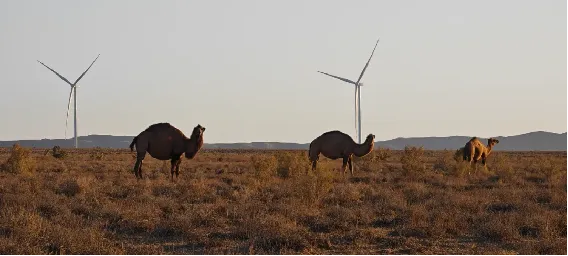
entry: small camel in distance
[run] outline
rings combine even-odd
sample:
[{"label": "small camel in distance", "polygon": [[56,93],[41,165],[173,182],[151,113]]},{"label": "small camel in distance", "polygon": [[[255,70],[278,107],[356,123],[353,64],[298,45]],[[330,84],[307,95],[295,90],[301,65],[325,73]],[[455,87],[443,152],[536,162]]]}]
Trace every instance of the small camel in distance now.
[{"label": "small camel in distance", "polygon": [[198,124],[193,130],[189,139],[178,129],[168,123],[157,123],[150,126],[135,137],[130,145],[131,152],[136,144],[137,153],[134,171],[137,179],[142,179],[142,163],[147,152],[154,158],[161,160],[171,160],[171,179],[173,182],[174,170],[177,178],[179,175],[179,167],[181,163],[181,155],[185,153],[186,159],[193,159],[199,151],[203,145],[203,135],[205,128]]},{"label": "small camel in distance", "polygon": [[353,169],[352,160],[353,156],[362,157],[370,153],[374,148],[374,141],[375,135],[369,134],[363,144],[358,144],[348,135],[339,131],[335,130],[324,133],[316,138],[310,143],[308,155],[312,166],[312,171],[316,170],[317,163],[320,153],[326,157],[333,160],[343,158],[342,171],[344,175],[347,163],[352,176],[353,174]]},{"label": "small camel in distance", "polygon": [[463,160],[474,164],[477,170],[477,162],[481,159],[483,166],[486,167],[486,158],[490,155],[492,150],[495,145],[500,141],[494,138],[489,138],[488,141],[487,146],[483,145],[483,144],[477,137],[473,137],[466,143],[463,152]]}]

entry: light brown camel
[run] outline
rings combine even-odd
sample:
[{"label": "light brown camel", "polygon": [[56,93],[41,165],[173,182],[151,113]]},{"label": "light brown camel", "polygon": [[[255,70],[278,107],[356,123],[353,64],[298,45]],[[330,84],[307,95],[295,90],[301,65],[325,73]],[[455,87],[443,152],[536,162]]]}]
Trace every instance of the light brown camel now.
[{"label": "light brown camel", "polygon": [[177,178],[179,174],[179,168],[181,161],[181,155],[185,153],[185,157],[192,160],[196,155],[203,145],[203,135],[205,128],[198,124],[193,130],[189,139],[178,129],[168,123],[158,123],[152,125],[135,137],[130,145],[131,152],[136,144],[137,156],[134,171],[137,178],[142,179],[142,163],[147,152],[154,158],[161,160],[171,160],[171,178],[173,182],[174,169]]},{"label": "light brown camel", "polygon": [[362,157],[370,153],[374,148],[374,140],[375,136],[373,134],[369,134],[363,144],[358,144],[348,135],[339,131],[329,131],[319,136],[310,143],[309,150],[309,159],[312,164],[312,170],[316,170],[317,161],[319,160],[319,153],[328,158],[334,160],[339,158],[343,158],[342,171],[344,174],[347,163],[352,176],[353,174],[353,169],[352,160],[353,156]]},{"label": "light brown camel", "polygon": [[493,138],[489,138],[488,141],[487,146],[483,145],[483,143],[476,137],[474,137],[468,141],[465,146],[463,152],[463,160],[472,163],[477,167],[477,161],[482,160],[482,164],[486,167],[486,160],[488,156],[489,156],[491,152],[493,147],[500,141]]}]

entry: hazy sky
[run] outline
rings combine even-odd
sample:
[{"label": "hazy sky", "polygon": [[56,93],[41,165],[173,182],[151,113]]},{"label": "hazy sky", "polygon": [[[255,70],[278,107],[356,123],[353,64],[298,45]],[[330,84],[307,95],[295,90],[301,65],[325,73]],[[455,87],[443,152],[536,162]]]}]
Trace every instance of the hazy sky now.
[{"label": "hazy sky", "polygon": [[[566,0],[530,1],[441,1],[377,0],[361,1],[300,0],[272,1],[139,1],[58,1],[1,0],[0,5],[0,90],[1,140],[20,139],[63,138],[69,86],[35,60],[40,60],[73,82],[100,52],[100,58],[79,84],[78,95],[79,135],[97,134],[136,135],[152,123],[169,121],[188,135],[197,123],[206,127],[205,142],[285,141],[306,143],[328,130],[340,130],[354,136],[354,90],[353,86],[317,73],[317,69],[356,81],[378,37],[380,42],[363,80],[362,97],[363,135],[374,133],[378,141],[400,137],[461,135],[476,136],[514,135],[539,130],[562,132],[567,131]],[[67,135],[72,136],[71,112]]]}]

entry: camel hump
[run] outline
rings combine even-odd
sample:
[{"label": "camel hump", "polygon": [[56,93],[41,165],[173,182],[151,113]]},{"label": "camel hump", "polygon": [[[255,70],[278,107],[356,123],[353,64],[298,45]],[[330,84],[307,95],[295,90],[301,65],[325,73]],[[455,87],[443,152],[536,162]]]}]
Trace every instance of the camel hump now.
[{"label": "camel hump", "polygon": [[342,132],[337,130],[332,130],[334,131],[329,131],[322,134],[321,136],[332,135],[336,134],[347,135]]},{"label": "camel hump", "polygon": [[157,123],[151,125],[143,131],[145,132],[156,133],[164,133],[164,132],[172,134],[179,134],[183,137],[185,138],[185,136],[183,132],[169,123]]},{"label": "camel hump", "polygon": [[174,128],[170,123],[157,123],[149,126],[145,131],[153,132],[154,131],[161,130],[165,129]]}]

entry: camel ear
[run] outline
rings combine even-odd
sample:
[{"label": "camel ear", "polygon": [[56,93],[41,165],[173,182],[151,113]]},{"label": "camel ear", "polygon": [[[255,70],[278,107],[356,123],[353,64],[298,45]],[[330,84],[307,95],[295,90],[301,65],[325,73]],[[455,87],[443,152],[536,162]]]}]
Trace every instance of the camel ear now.
[{"label": "camel ear", "polygon": [[499,143],[499,140],[495,139],[495,142],[498,143]]}]

